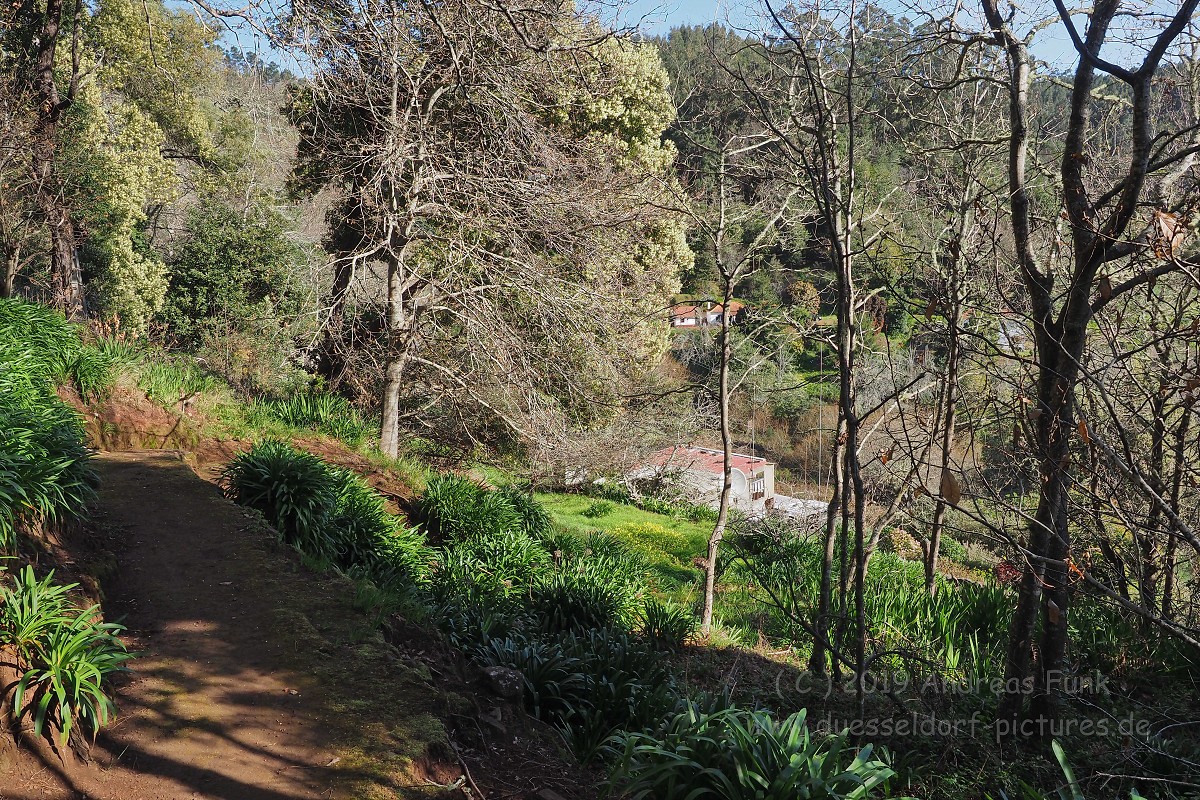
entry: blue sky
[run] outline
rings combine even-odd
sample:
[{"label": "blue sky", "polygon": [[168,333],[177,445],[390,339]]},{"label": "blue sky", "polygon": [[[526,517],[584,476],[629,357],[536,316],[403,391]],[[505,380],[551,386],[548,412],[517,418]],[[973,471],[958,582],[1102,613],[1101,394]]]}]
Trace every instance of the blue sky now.
[{"label": "blue sky", "polygon": [[[627,0],[622,7],[618,24],[640,27],[641,32],[650,35],[665,33],[675,26],[702,24],[730,20],[736,25],[743,24],[757,6],[756,0]],[[1069,68],[1075,64],[1074,53],[1065,30],[1059,25],[1052,25],[1039,33],[1033,49],[1036,56],[1049,62],[1056,68]],[[1053,8],[1047,1],[1046,8],[1036,10],[1043,14],[1053,14]],[[612,23],[610,8],[607,12],[600,15]],[[1044,5],[1036,0],[1033,5]],[[607,6],[606,0],[599,1]]]},{"label": "blue sky", "polygon": [[705,24],[725,17],[725,10],[719,10],[717,0],[633,0],[625,11],[626,24],[634,24],[645,15],[642,30],[647,33],[660,33],[678,25]]}]

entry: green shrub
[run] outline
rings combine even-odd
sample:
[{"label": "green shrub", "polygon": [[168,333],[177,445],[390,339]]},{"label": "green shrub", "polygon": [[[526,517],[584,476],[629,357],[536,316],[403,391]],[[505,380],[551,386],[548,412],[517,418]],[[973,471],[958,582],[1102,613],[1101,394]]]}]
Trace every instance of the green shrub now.
[{"label": "green shrub", "polygon": [[623,626],[628,623],[631,607],[631,597],[627,587],[607,581],[604,575],[595,571],[567,569],[553,572],[530,586],[527,607],[549,631],[582,630]]},{"label": "green shrub", "polygon": [[613,503],[603,500],[597,500],[589,505],[579,513],[583,516],[592,519],[597,519],[611,514],[614,508]]},{"label": "green shrub", "polygon": [[126,338],[123,334],[115,333],[116,334],[100,336],[93,345],[103,358],[107,359],[109,363],[115,366],[136,363],[140,357],[140,351],[134,339]]},{"label": "green shrub", "polygon": [[559,550],[558,564],[554,570],[533,576],[528,582],[525,606],[548,630],[557,631],[615,627],[628,628],[632,621],[638,594],[643,590],[646,564],[622,542],[611,535],[595,532],[579,539],[567,552]]},{"label": "green shrub", "polygon": [[31,566],[26,566],[14,578],[14,587],[0,590],[0,635],[4,643],[13,647],[18,661],[28,663],[33,657],[39,643],[45,640],[51,630],[69,621],[71,608],[68,594],[74,586],[57,585],[53,581],[53,572],[38,581]]},{"label": "green shrub", "polygon": [[0,589],[0,644],[14,648],[20,677],[13,693],[13,716],[17,718],[32,716],[35,735],[41,735],[47,724],[59,733],[64,745],[74,731],[93,737],[115,712],[115,706],[104,689],[104,680],[113,673],[124,669],[124,664],[132,657],[117,637],[123,627],[98,620],[99,606],[79,610],[70,606],[66,596],[75,585],[60,586],[53,583],[53,572],[39,582],[28,565],[15,577],[13,586]]},{"label": "green shrub", "polygon": [[510,485],[500,488],[497,492],[505,498],[517,514],[520,530],[532,537],[541,539],[549,535],[553,529],[553,521],[548,511],[533,497],[532,493],[528,488],[515,485]]},{"label": "green shrub", "polygon": [[550,565],[551,557],[542,544],[523,531],[516,530],[490,535],[477,535],[461,543],[455,548],[456,552],[466,555],[475,560],[478,570],[492,575],[508,587],[513,587],[521,594],[530,581]]},{"label": "green shrub", "polygon": [[883,789],[894,773],[885,762],[873,757],[870,744],[856,750],[845,735],[812,736],[806,726],[805,710],[776,723],[767,713],[733,708],[707,713],[691,705],[653,733],[630,733],[618,736],[614,748],[619,757],[611,779],[623,798],[663,800],[793,800],[800,797],[818,800],[864,799]]},{"label": "green shrub", "polygon": [[517,635],[501,639],[492,638],[473,650],[472,656],[481,664],[492,666],[503,666],[519,671],[523,679],[526,705],[533,714],[543,719],[552,719],[565,713],[575,704],[582,702],[589,692],[582,659],[567,653],[565,648],[553,642],[546,642]]},{"label": "green shrub", "polygon": [[312,298],[307,269],[308,255],[288,234],[288,220],[268,204],[259,202],[242,209],[204,198],[187,217],[186,234],[168,259],[169,283],[165,304],[158,317],[185,346],[196,347],[213,331],[226,338],[247,333],[254,334],[248,342],[254,349],[288,347],[296,332],[288,333]]},{"label": "green shrub", "polygon": [[620,538],[610,533],[595,531],[580,538],[581,553],[569,562],[578,568],[601,572],[606,577],[614,582],[629,583],[641,583],[647,568],[644,559]]},{"label": "green shrub", "polygon": [[961,564],[965,563],[967,559],[967,548],[956,540],[943,535],[939,540],[939,546],[938,550],[940,556],[951,560]]},{"label": "green shrub", "polygon": [[222,472],[222,484],[227,496],[239,504],[258,510],[278,532],[285,543],[292,545],[312,556],[332,557],[333,543],[325,532],[336,503],[337,482],[330,468],[318,457],[296,449],[281,441],[269,440],[256,445],[249,452],[238,454]]},{"label": "green shrub", "polygon": [[333,468],[314,455],[270,439],[235,457],[222,473],[222,487],[232,500],[260,511],[284,541],[311,558],[366,577],[382,587],[402,592],[427,581],[433,554],[419,531],[404,528],[397,518],[387,512],[383,498],[354,473]]},{"label": "green shrub", "polygon": [[431,479],[416,506],[417,518],[424,526],[429,535],[435,539],[460,541],[475,536],[482,536],[523,528],[521,516],[508,495],[489,490],[466,478],[451,474],[440,474]]},{"label": "green shrub", "polygon": [[535,716],[558,725],[566,734],[575,753],[587,761],[613,733],[624,728],[642,728],[660,719],[678,703],[674,682],[658,653],[626,632],[610,630],[575,631],[564,634],[543,635],[513,628],[502,637],[489,637],[467,651],[477,663],[509,667],[523,674],[526,705]]},{"label": "green shrub", "polygon": [[54,311],[17,300],[0,300],[0,550],[13,547],[18,527],[45,522],[54,522],[79,516],[91,500],[96,479],[90,467],[80,417],[57,397],[55,387],[71,381],[86,395],[100,390],[107,379],[101,358],[80,344],[75,327]]},{"label": "green shrub", "polygon": [[44,396],[46,391],[68,383],[73,384],[85,399],[105,389],[112,378],[111,361],[100,350],[82,345],[79,329],[67,321],[60,313],[45,307],[15,299],[0,299],[0,374],[19,380],[24,386],[25,391]]},{"label": "green shrub", "polygon": [[681,648],[695,629],[697,620],[689,610],[656,600],[650,599],[643,604],[641,621],[643,634],[651,643],[660,648],[668,650],[677,650]]},{"label": "green shrub", "polygon": [[510,637],[533,627],[532,621],[522,616],[518,608],[512,605],[505,607],[493,602],[481,601],[460,593],[448,596],[435,610],[435,617],[438,626],[454,646],[469,654],[491,641]]}]

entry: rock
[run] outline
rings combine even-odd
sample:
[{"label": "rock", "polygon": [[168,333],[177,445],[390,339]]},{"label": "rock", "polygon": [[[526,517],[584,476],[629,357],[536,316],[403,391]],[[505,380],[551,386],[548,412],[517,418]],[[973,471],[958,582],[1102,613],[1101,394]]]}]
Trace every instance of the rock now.
[{"label": "rock", "polygon": [[494,729],[501,734],[506,734],[507,730],[503,722],[502,710],[498,707],[490,710],[479,715],[480,720]]},{"label": "rock", "polygon": [[518,671],[510,668],[499,666],[491,666],[483,670],[489,688],[500,697],[507,699],[518,699],[523,695],[524,681],[522,674]]}]

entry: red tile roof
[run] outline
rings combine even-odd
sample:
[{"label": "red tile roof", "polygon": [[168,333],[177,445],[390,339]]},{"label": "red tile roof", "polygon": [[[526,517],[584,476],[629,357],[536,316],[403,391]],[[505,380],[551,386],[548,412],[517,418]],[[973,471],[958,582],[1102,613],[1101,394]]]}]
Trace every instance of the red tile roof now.
[{"label": "red tile roof", "polygon": [[[699,302],[689,304],[676,304],[671,307],[671,315],[675,317],[694,315],[701,310]],[[733,315],[737,315],[746,305],[740,301],[732,300],[729,304],[730,311]],[[708,313],[719,314],[723,311],[723,304],[719,303],[713,303],[705,306]]]},{"label": "red tile roof", "polygon": [[[650,460],[651,464],[658,467],[670,466],[685,469],[722,474],[724,470],[723,451],[707,448],[677,446],[664,449],[654,454]],[[732,458],[732,467],[748,475],[768,464],[766,459],[735,453]]]}]

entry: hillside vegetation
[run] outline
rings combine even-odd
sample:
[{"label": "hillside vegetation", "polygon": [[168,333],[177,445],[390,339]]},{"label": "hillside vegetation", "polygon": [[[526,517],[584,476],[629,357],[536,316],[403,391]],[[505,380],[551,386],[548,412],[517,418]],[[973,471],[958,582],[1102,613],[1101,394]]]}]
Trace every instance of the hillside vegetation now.
[{"label": "hillside vegetation", "polygon": [[290,797],[443,793],[495,800],[888,798],[1011,800],[1193,797],[1200,783],[1200,0],[1102,0],[1076,7],[979,0],[884,4],[854,0],[734,0],[712,24],[667,27],[617,5],[537,0],[264,3],[259,0],[18,0],[0,7],[0,707],[0,767],[16,762],[24,795]]}]

